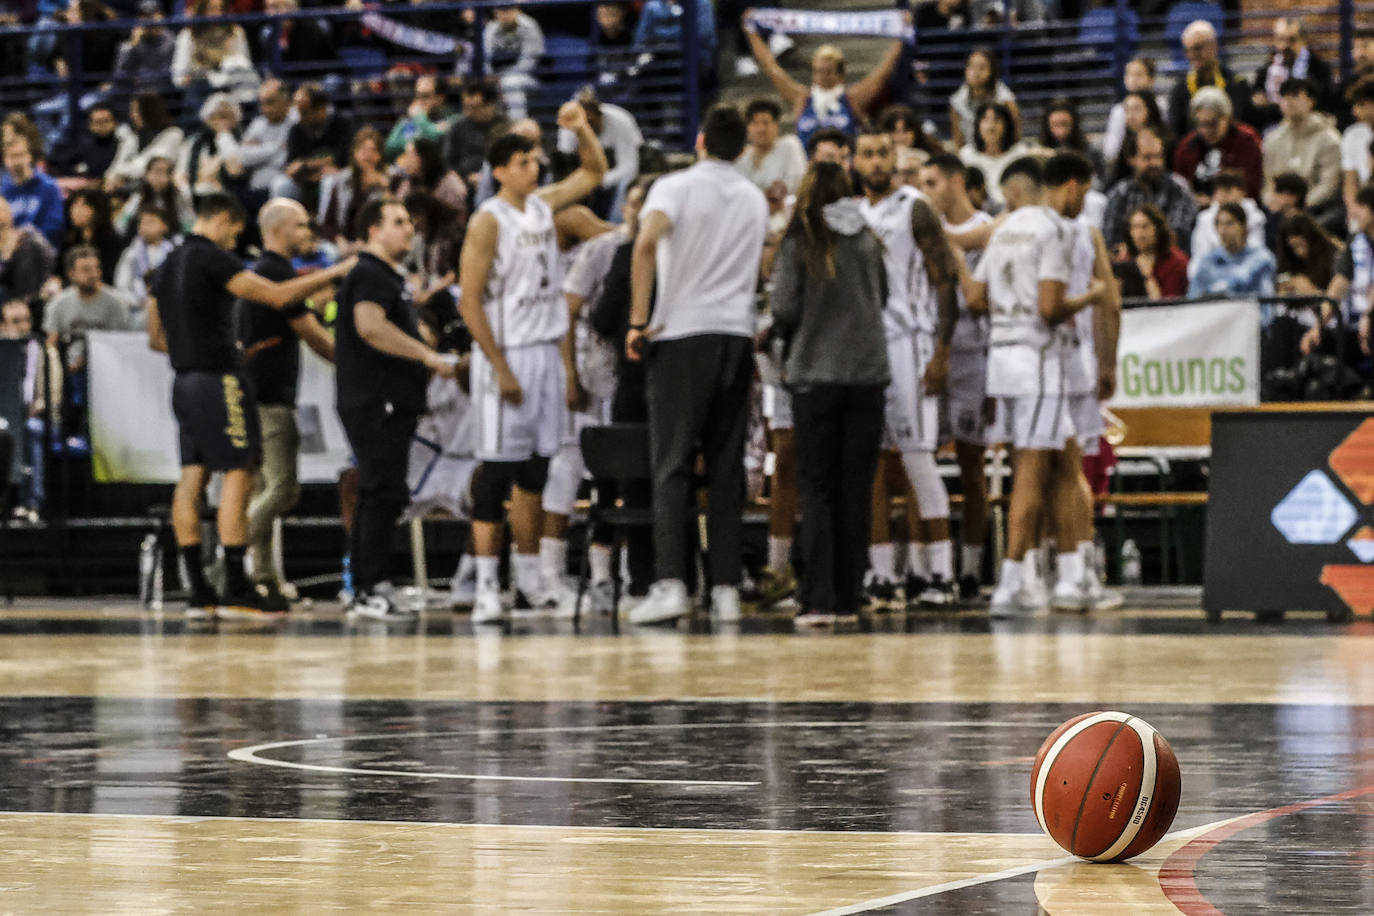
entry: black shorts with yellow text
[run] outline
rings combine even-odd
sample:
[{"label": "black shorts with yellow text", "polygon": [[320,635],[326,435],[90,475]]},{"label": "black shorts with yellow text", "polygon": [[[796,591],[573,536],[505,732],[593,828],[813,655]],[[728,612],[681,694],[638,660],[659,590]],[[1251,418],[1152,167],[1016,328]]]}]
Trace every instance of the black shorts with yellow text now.
[{"label": "black shorts with yellow text", "polygon": [[255,468],[261,456],[261,436],[256,400],[250,383],[243,372],[223,372],[194,371],[178,373],[175,377],[172,396],[173,411],[178,423],[182,467],[203,466],[212,472]]}]

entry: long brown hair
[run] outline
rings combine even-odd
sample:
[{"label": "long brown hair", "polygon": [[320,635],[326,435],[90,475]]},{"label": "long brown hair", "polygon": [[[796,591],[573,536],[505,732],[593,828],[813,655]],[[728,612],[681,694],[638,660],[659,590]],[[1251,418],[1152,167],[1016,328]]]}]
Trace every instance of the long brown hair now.
[{"label": "long brown hair", "polygon": [[1136,214],[1144,215],[1154,227],[1156,238],[1153,252],[1159,261],[1166,259],[1174,245],[1174,235],[1161,209],[1153,204],[1144,204],[1133,210],[1128,219],[1125,241],[1130,256],[1134,258],[1141,255],[1129,231],[1129,224]]},{"label": "long brown hair", "polygon": [[[1280,273],[1296,273],[1306,275],[1317,288],[1324,289],[1328,286],[1333,275],[1337,244],[1325,230],[1308,214],[1299,212],[1285,219],[1281,224],[1278,266]],[[1306,240],[1309,253],[1305,259],[1298,258],[1289,241],[1292,237],[1300,237]]]},{"label": "long brown hair", "polygon": [[822,161],[812,164],[803,178],[798,193],[795,209],[786,234],[799,238],[802,255],[808,274],[817,279],[833,279],[835,275],[834,247],[834,234],[825,221],[824,209],[827,205],[852,195],[853,189],[848,175],[843,167],[836,163]]}]

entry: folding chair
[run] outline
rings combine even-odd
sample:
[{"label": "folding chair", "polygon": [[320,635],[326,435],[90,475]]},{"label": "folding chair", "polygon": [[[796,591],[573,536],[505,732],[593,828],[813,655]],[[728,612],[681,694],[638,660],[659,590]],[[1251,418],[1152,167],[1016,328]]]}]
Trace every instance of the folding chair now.
[{"label": "folding chair", "polygon": [[[608,526],[613,529],[612,553],[614,564],[612,578],[615,610],[612,614],[613,631],[619,633],[618,613],[621,581],[621,549],[626,529],[651,529],[654,518],[652,507],[602,506],[597,486],[604,483],[615,483],[622,494],[629,483],[650,481],[652,475],[649,448],[649,430],[647,424],[615,423],[610,425],[589,427],[581,432],[580,443],[586,468],[593,481],[592,499],[588,512],[588,535],[599,526]],[[586,590],[590,573],[588,551],[584,550],[579,575],[573,627],[580,628],[582,599]]]}]

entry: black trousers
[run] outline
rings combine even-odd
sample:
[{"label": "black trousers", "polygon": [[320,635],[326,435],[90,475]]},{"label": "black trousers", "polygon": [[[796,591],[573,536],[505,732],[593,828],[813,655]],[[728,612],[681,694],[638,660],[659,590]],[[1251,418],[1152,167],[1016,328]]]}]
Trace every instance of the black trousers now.
[{"label": "black trousers", "polygon": [[384,404],[366,407],[341,409],[339,415],[357,463],[360,477],[360,492],[350,543],[351,565],[356,593],[363,594],[390,577],[396,523],[409,502],[407,479],[409,453],[419,417],[411,413],[387,410]]},{"label": "black trousers", "polygon": [[794,391],[793,406],[799,500],[802,520],[799,530],[799,547],[803,569],[799,597],[803,609],[827,612],[850,612],[859,610],[871,520],[871,490],[879,456],[884,422],[884,388],[875,386],[817,385]]},{"label": "black trousers", "polygon": [[689,495],[696,456],[701,453],[705,464],[709,504],[707,522],[709,582],[712,586],[737,584],[741,573],[742,513],[745,482],[743,465],[752,373],[752,339],[726,335],[701,335],[652,344],[647,358],[647,386],[653,475],[654,541],[657,579],[687,580]]}]

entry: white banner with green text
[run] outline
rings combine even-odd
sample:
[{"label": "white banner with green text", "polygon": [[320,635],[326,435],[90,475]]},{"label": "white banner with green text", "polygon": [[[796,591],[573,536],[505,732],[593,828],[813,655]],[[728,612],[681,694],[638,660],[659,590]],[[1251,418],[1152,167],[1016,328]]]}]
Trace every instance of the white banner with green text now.
[{"label": "white banner with green text", "polygon": [[1200,301],[1188,304],[1127,309],[1123,313],[1118,354],[1116,396],[1109,404],[1113,407],[1186,407],[1255,406],[1260,401],[1260,304],[1254,299]]}]

